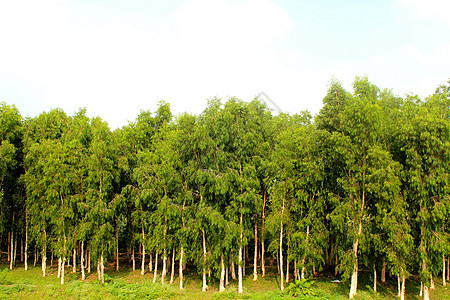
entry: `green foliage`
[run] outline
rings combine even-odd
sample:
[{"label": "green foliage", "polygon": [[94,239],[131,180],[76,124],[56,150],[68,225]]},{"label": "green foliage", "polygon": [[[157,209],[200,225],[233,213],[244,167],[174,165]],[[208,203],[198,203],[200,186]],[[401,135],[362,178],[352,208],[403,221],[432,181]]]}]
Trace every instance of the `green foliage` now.
[{"label": "green foliage", "polygon": [[285,291],[288,295],[300,298],[307,297],[311,298],[312,297],[316,296],[316,291],[314,286],[315,282],[314,280],[304,279],[300,279],[302,280],[294,280],[296,281],[291,283],[286,287]]}]

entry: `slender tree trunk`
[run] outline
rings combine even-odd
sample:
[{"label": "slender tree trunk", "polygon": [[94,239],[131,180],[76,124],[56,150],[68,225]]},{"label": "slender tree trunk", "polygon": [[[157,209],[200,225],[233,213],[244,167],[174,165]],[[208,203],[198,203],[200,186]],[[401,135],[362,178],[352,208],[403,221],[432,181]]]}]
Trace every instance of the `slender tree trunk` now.
[{"label": "slender tree trunk", "polygon": [[263,234],[263,230],[262,229],[261,238],[261,276],[264,277],[265,277],[265,260],[264,256],[265,252],[264,238]]},{"label": "slender tree trunk", "polygon": [[72,273],[76,273],[76,247],[74,247],[73,252],[73,266]]},{"label": "slender tree trunk", "polygon": [[373,288],[374,292],[377,292],[377,274],[376,269],[376,265],[374,262],[373,266],[374,278],[374,283]]},{"label": "slender tree trunk", "polygon": [[358,265],[357,254],[359,242],[359,236],[361,235],[362,231],[362,224],[360,220],[359,224],[358,235],[353,245],[353,254],[355,257],[355,263],[353,267],[353,272],[351,278],[351,286],[349,296],[350,300],[351,299],[357,294],[357,290],[358,272]]},{"label": "slender tree trunk", "polygon": [[283,251],[282,247],[283,239],[283,224],[281,221],[280,236],[280,240],[279,257],[279,261],[280,279],[280,288],[283,292],[284,288],[284,284],[283,263],[283,255],[282,251]]},{"label": "slender tree trunk", "polygon": [[255,240],[254,257],[254,263],[253,276],[253,280],[256,281],[258,276],[257,273],[257,268],[258,256],[257,258],[258,251],[257,251],[258,249],[257,244],[258,246],[257,240],[258,242],[257,233],[257,225],[255,222]]},{"label": "slender tree trunk", "polygon": [[116,230],[115,234],[116,240],[116,271],[119,271],[119,245],[118,228],[118,221],[117,219],[116,226]]},{"label": "slender tree trunk", "polygon": [[203,264],[204,262],[203,269],[203,278],[202,276],[203,281],[202,290],[203,292],[207,291],[208,288],[206,278],[206,263],[207,259],[206,242],[205,232],[202,228],[202,232],[203,250]]},{"label": "slender tree trunk", "polygon": [[51,252],[51,261],[50,264],[52,268],[53,266],[53,262],[54,254],[52,250]]},{"label": "slender tree trunk", "polygon": [[8,242],[7,246],[8,260],[9,262],[11,259],[10,252],[11,236],[11,232],[8,232]]},{"label": "slender tree trunk", "polygon": [[233,280],[236,280],[237,279],[235,269],[235,264],[233,259],[231,258],[230,257],[231,264],[230,262],[231,268],[231,276]]},{"label": "slender tree trunk", "polygon": [[65,269],[65,265],[66,259],[65,257],[62,258],[61,269],[61,284],[64,284]]},{"label": "slender tree trunk", "polygon": [[245,271],[246,269],[246,261],[247,255],[246,246],[243,246],[243,253],[242,268],[243,277],[247,276],[246,275]]},{"label": "slender tree trunk", "polygon": [[445,288],[446,284],[446,261],[444,253],[443,255],[443,264],[442,279],[443,285]]},{"label": "slender tree trunk", "polygon": [[88,261],[87,259],[88,263],[87,265],[88,269],[88,272],[90,275],[91,271],[91,250],[89,246],[89,250],[87,254],[88,254]]},{"label": "slender tree trunk", "polygon": [[60,278],[61,277],[61,273],[62,261],[60,257],[58,259],[58,269],[57,278]]},{"label": "slender tree trunk", "polygon": [[277,272],[278,276],[280,274],[280,270],[279,255],[279,251],[277,251],[276,254],[276,261],[278,273]]},{"label": "slender tree trunk", "polygon": [[447,281],[450,281],[450,254],[447,258]]},{"label": "slender tree trunk", "polygon": [[423,283],[421,280],[420,292],[419,293],[419,297],[422,297],[423,295]]},{"label": "slender tree trunk", "polygon": [[386,280],[386,259],[384,256],[383,259],[382,269],[381,276],[381,282],[383,282],[383,284]]},{"label": "slender tree trunk", "polygon": [[46,259],[47,259],[44,251],[43,250],[42,258],[42,262],[41,266],[43,277],[47,276],[46,275]]},{"label": "slender tree trunk", "polygon": [[297,266],[297,259],[294,259],[294,279],[297,280],[298,280],[297,271],[298,273]]},{"label": "slender tree trunk", "polygon": [[434,290],[435,288],[435,283],[434,283],[432,271],[430,269],[430,290]]},{"label": "slender tree trunk", "polygon": [[101,279],[103,285],[105,283],[104,276],[104,260],[103,253],[102,251],[100,262],[100,267]]},{"label": "slender tree trunk", "polygon": [[175,266],[175,251],[176,253],[175,249],[175,245],[174,245],[172,253],[172,258],[171,269],[171,273],[170,284],[173,284],[174,280]]},{"label": "slender tree trunk", "polygon": [[[243,277],[243,269],[242,271],[243,265],[243,246],[242,248],[243,240],[243,215],[241,212],[240,217],[240,242],[238,260],[238,293],[241,294],[243,293],[243,287],[242,283]],[[242,207],[242,202],[241,204],[241,209]]]},{"label": "slender tree trunk", "polygon": [[225,286],[229,285],[229,267],[227,266],[225,270]]},{"label": "slender tree trunk", "polygon": [[132,270],[135,271],[135,256],[134,245],[133,243],[132,250]]},{"label": "slender tree trunk", "polygon": [[333,263],[334,253],[334,246],[335,248],[334,243],[332,239],[331,244],[330,251],[329,264],[330,265],[334,264]]},{"label": "slender tree trunk", "polygon": [[181,291],[183,288],[183,258],[184,252],[183,247],[182,245],[180,251],[179,268],[179,287]]},{"label": "slender tree trunk", "polygon": [[286,273],[285,277],[286,279],[286,283],[290,282],[289,281],[289,267],[290,263],[288,259],[290,251],[289,246],[288,244],[288,248],[286,260]]},{"label": "slender tree trunk", "polygon": [[166,248],[164,248],[163,253],[163,266],[161,278],[161,283],[165,283],[164,282],[166,276],[167,268],[167,257],[166,250],[167,252]]},{"label": "slender tree trunk", "polygon": [[223,292],[225,289],[225,282],[224,284],[225,278],[225,271],[224,256],[223,251],[222,249],[221,256],[221,273],[220,277],[219,292]]},{"label": "slender tree trunk", "polygon": [[16,266],[17,252],[17,239],[18,241],[17,237],[15,241],[14,252],[14,266],[13,264],[14,268]]},{"label": "slender tree trunk", "polygon": [[429,294],[429,290],[428,285],[427,287],[424,283],[423,288],[423,298],[424,300],[428,300],[430,299]]},{"label": "slender tree trunk", "polygon": [[399,274],[397,277],[398,288],[398,292],[397,296],[400,297],[401,295],[401,277]]},{"label": "slender tree trunk", "polygon": [[144,228],[142,228],[142,258],[141,271],[141,275],[144,275],[145,273],[145,246],[144,241],[145,243],[145,237]]},{"label": "slender tree trunk", "polygon": [[[24,257],[24,269],[27,270],[28,270],[28,262],[27,264],[28,256],[28,245],[27,247],[28,241],[28,226],[27,215],[27,211],[26,209],[25,218],[25,234]],[[444,259],[444,263],[445,265],[445,261]]]},{"label": "slender tree trunk", "polygon": [[[38,254],[37,256],[37,254],[38,250],[37,245],[35,245],[34,254],[34,262],[33,266],[36,267],[37,259]],[[9,255],[9,250],[8,252],[8,257]]]},{"label": "slender tree trunk", "polygon": [[86,276],[85,277],[85,272],[84,259],[85,261],[84,252],[84,240],[82,240],[81,243],[81,251],[80,262],[81,268],[82,280],[85,280]]},{"label": "slender tree trunk", "polygon": [[100,259],[98,259],[97,262],[97,276],[99,281],[101,280],[101,276],[100,263]]},{"label": "slender tree trunk", "polygon": [[[14,264],[14,233],[12,230],[10,236],[11,236],[10,243],[10,268],[12,271]],[[14,221],[14,216],[13,219]]]},{"label": "slender tree trunk", "polygon": [[156,281],[157,276],[158,260],[158,251],[156,251],[155,260],[155,266],[154,270],[153,283],[157,282]]},{"label": "slender tree trunk", "polygon": [[400,300],[404,300],[405,298],[405,276],[403,268],[402,267],[401,272],[402,285],[401,289]]}]

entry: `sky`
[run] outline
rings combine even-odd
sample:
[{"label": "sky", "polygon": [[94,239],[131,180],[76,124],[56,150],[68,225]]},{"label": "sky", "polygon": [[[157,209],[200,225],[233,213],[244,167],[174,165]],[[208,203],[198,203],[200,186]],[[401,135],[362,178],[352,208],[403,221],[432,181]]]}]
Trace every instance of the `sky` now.
[{"label": "sky", "polygon": [[418,94],[422,99],[433,93],[438,85],[446,83],[450,76],[450,0],[376,0],[307,1],[281,0],[178,0],[164,1],[142,0],[0,0],[0,101],[17,107],[24,117],[33,117],[55,108],[61,108],[70,115],[85,107],[89,116],[101,116],[113,130],[134,121],[141,110],[155,111],[160,100],[168,101],[174,114],[187,113],[199,114],[206,108],[208,99],[218,97],[224,100],[234,96],[248,102],[263,91],[283,112],[292,113],[308,110],[314,115],[319,112],[331,80],[339,80],[349,92],[356,76],[365,76],[381,89],[388,88],[396,95]]}]

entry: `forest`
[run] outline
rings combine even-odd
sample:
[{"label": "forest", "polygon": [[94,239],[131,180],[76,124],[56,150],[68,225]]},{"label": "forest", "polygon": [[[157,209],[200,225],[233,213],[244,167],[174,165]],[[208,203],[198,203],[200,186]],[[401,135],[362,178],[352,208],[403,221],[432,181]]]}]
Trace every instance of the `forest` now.
[{"label": "forest", "polygon": [[60,109],[53,109],[31,118],[24,118],[13,104],[0,103],[0,255],[7,255],[11,270],[18,267],[18,256],[23,255],[25,271],[32,264],[40,264],[44,277],[49,264],[57,263],[61,285],[67,272],[79,272],[83,281],[90,272],[97,272],[98,280],[104,283],[106,266],[113,264],[116,270],[125,267],[153,273],[153,281],[176,284],[183,290],[186,268],[194,268],[201,279],[203,292],[208,289],[211,278],[219,280],[219,291],[225,290],[230,277],[238,282],[238,292],[243,293],[243,276],[251,276],[255,280],[265,276],[269,262],[277,264],[281,291],[289,281],[314,277],[328,266],[340,280],[350,283],[349,298],[356,297],[358,286],[358,272],[364,269],[373,271],[373,289],[389,275],[398,279],[398,297],[405,299],[405,282],[411,275],[420,278],[420,295],[427,300],[437,278],[445,286],[450,274],[450,82],[437,87],[436,92],[425,99],[412,95],[400,97],[371,83],[367,77],[356,77],[352,91],[345,90],[339,81],[331,81],[320,112],[314,117],[307,110],[297,114],[275,113],[257,98],[251,101],[211,99],[202,113],[173,115],[169,103],[161,101],[155,112],[143,111],[125,126],[114,131],[99,117],[89,118],[84,108],[70,116]]}]

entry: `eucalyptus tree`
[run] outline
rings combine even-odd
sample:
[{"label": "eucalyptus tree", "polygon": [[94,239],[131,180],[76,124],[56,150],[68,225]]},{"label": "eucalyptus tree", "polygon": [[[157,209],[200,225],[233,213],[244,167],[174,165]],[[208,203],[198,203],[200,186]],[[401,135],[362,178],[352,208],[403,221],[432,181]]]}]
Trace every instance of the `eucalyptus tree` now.
[{"label": "eucalyptus tree", "polygon": [[[6,232],[9,232],[10,242],[8,249],[10,260],[10,268],[14,267],[17,241],[20,227],[20,221],[24,219],[26,224],[26,209],[25,216],[20,215],[24,210],[24,203],[20,185],[19,178],[23,171],[22,156],[22,118],[19,112],[15,106],[10,106],[1,101],[0,106],[0,235]],[[25,236],[27,234],[25,229]]]}]

